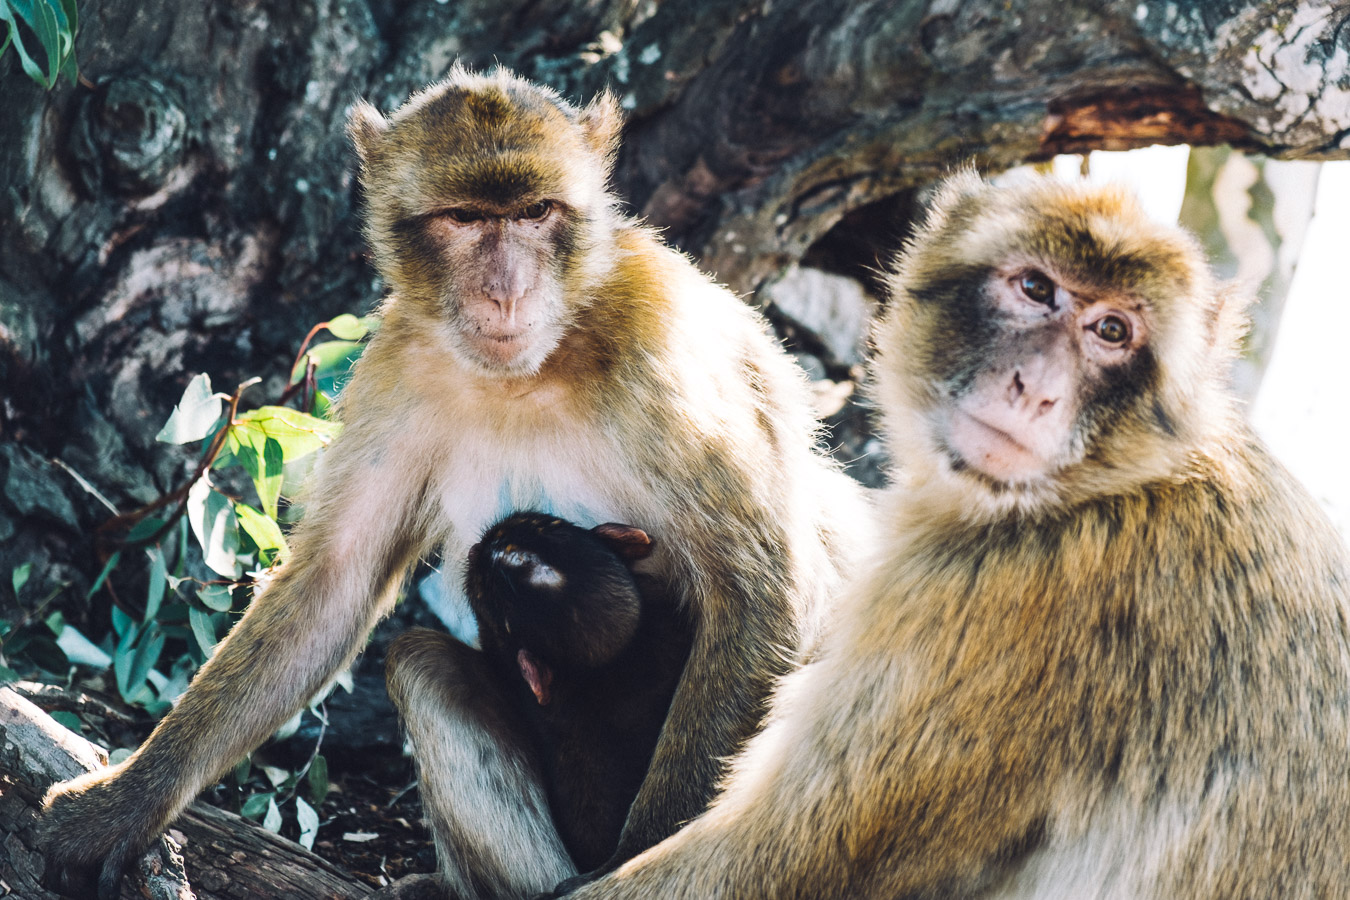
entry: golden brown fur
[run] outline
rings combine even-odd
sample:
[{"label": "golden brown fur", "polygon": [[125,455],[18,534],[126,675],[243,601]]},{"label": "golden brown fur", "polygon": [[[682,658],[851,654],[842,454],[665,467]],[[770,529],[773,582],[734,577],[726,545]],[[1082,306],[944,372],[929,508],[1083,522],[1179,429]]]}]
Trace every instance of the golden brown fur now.
[{"label": "golden brown fur", "polygon": [[[898,266],[875,367],[882,407],[902,463],[886,505],[882,554],[846,593],[816,656],[777,691],[769,723],[735,762],[724,792],[704,816],[606,878],[570,896],[596,898],[1186,898],[1340,897],[1350,892],[1350,594],[1346,548],[1316,505],[1241,422],[1220,386],[1242,318],[1230,298],[1213,286],[1188,238],[1148,222],[1128,198],[1110,190],[1045,182],[996,189],[965,175],[950,182]],[[1128,370],[1138,381],[1109,396],[1109,417],[1085,405],[1064,466],[1022,481],[999,482],[942,452],[942,406],[956,403],[992,356],[971,352],[1013,319],[976,313],[964,329],[955,309],[988,310],[995,275],[1010,258],[1073,286],[1085,310],[1098,301],[1125,305],[1150,336]],[[969,369],[944,380],[933,373],[967,356]]]},{"label": "golden brown fur", "polygon": [[[387,609],[410,562],[439,547],[451,576],[483,529],[511,508],[544,507],[583,524],[628,521],[651,533],[659,549],[646,565],[680,588],[696,622],[694,648],[646,780],[627,820],[619,852],[625,858],[666,836],[705,807],[727,759],[758,726],[770,687],[817,621],[862,530],[856,490],[817,451],[804,380],[753,313],[643,228],[617,214],[604,184],[619,119],[609,97],[581,111],[506,72],[478,76],[457,70],[386,120],[367,105],[357,105],[350,129],[361,156],[372,247],[391,290],[382,321],[341,399],[344,428],[308,486],[305,517],[291,540],[292,555],[143,747],[123,765],[54,788],[47,799],[55,867],[76,877],[103,860],[106,883],[211,780],[262,741],[359,650],[370,628]],[[497,848],[441,860],[450,881],[474,893],[548,890],[571,866],[536,835],[548,826],[547,811],[520,806],[530,823],[511,825],[520,789],[503,776],[516,748],[503,746],[499,759],[461,751],[491,745],[492,723],[468,721],[454,699],[462,686],[422,648],[392,660],[391,681],[424,769],[424,799],[436,828],[477,815],[492,821],[458,830],[467,842],[505,831]],[[506,871],[449,871],[495,855]],[[445,770],[438,760],[467,758],[481,769]]]}]

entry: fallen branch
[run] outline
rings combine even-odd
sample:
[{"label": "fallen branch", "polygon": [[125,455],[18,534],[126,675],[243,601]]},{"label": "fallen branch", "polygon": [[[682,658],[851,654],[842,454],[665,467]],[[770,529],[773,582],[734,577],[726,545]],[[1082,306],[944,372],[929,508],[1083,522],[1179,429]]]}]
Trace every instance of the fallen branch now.
[{"label": "fallen branch", "polygon": [[[234,815],[197,803],[170,827],[168,835],[149,850],[123,886],[122,900],[309,900],[353,900],[370,896],[370,889],[353,876],[298,845]],[[13,896],[33,900],[53,900],[56,896],[40,886],[46,862],[37,834],[38,812],[42,796],[51,784],[106,765],[106,752],[60,725],[12,689],[0,687],[0,897]]]}]

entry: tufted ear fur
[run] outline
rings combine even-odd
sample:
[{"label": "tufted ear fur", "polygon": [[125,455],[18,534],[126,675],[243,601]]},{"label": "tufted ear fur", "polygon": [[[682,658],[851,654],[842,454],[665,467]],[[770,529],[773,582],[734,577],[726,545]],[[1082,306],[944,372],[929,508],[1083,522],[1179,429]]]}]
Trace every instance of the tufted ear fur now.
[{"label": "tufted ear fur", "polygon": [[623,124],[623,115],[618,102],[612,93],[606,90],[597,95],[580,113],[578,121],[590,146],[604,161],[606,173],[612,166]]},{"label": "tufted ear fur", "polygon": [[379,147],[389,126],[388,122],[373,105],[363,100],[359,100],[352,106],[347,125],[347,132],[363,162],[367,160]]}]

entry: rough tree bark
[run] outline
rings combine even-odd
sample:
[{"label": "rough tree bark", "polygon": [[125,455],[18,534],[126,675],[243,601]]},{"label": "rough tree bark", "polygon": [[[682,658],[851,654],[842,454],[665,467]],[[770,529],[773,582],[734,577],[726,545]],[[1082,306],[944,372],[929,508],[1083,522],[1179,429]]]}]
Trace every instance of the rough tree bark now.
[{"label": "rough tree bark", "polygon": [[[57,601],[75,618],[106,616],[106,600],[87,613],[76,603],[97,573],[88,535],[107,514],[68,474],[73,469],[123,509],[146,501],[181,480],[183,461],[152,439],[189,376],[205,370],[226,387],[249,375],[271,372],[274,389],[298,340],[315,320],[370,309],[381,291],[358,237],[351,155],[341,135],[346,109],[361,94],[387,109],[458,60],[475,67],[500,62],[579,99],[609,85],[630,116],[614,183],[629,205],[753,303],[767,303],[764,287],[801,259],[851,275],[863,272],[901,237],[915,191],[965,159],[996,169],[1062,152],[1166,142],[1223,143],[1281,158],[1333,159],[1350,157],[1350,7],[1333,0],[1174,0],[1158,3],[1045,0],[666,0],[231,0],[207,5],[151,0],[87,0],[76,50],[86,83],[44,93],[23,78],[12,52],[0,64],[0,575],[34,562],[31,597],[67,585]],[[831,378],[849,378],[847,356],[771,307],[772,320]],[[7,577],[0,579],[0,603],[12,606]]]},{"label": "rough tree bark", "polygon": [[[169,837],[142,859],[139,871],[125,882],[122,895],[127,900],[148,897],[152,900],[293,900],[352,900],[368,896],[371,889],[298,845],[228,813],[198,803],[174,824]],[[56,899],[39,884],[45,862],[36,828],[38,804],[49,785],[107,763],[103,751],[56,723],[40,709],[11,690],[0,687],[0,896],[12,895],[27,900]],[[184,866],[192,872],[190,884]]]}]

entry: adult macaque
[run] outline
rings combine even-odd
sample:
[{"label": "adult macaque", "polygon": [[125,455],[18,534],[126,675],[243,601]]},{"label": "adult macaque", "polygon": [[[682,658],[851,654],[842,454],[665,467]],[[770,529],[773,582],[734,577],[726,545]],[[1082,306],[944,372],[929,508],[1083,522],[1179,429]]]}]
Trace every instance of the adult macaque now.
[{"label": "adult macaque", "polygon": [[810,663],[783,680],[767,724],[733,765],[726,787],[707,814],[572,898],[712,898],[1172,898],[1343,897],[1350,889],[1350,569],[1345,548],[1318,506],[1254,437],[1222,385],[1243,327],[1241,304],[1212,283],[1194,241],[1151,221],[1119,190],[1041,182],[999,189],[966,175],[950,181],[895,268],[875,364],[879,401],[900,469],[883,518],[884,555],[846,594]]},{"label": "adult macaque", "polygon": [[[757,729],[771,685],[789,666],[858,545],[856,489],[815,447],[815,426],[803,377],[748,308],[620,212],[605,186],[621,118],[608,95],[581,110],[504,71],[482,76],[456,70],[387,118],[360,102],[349,120],[368,204],[367,236],[389,293],[382,327],[366,350],[341,398],[342,430],[307,487],[305,518],[291,537],[291,556],[145,744],[125,763],[54,787],[47,797],[53,879],[79,893],[93,869],[102,897],[112,896],[123,868],[205,786],[268,736],[358,651],[415,559],[439,549],[444,560],[459,561],[486,526],[517,508],[540,508],[588,526],[611,520],[636,523],[656,540],[656,551],[643,565],[676,590],[694,625],[693,646],[647,775],[625,823],[616,862],[660,840],[705,808],[728,758]],[[575,871],[550,820],[535,773],[514,767],[512,748],[499,746],[497,725],[449,691],[424,693],[427,704],[404,714],[427,723],[417,747],[425,808],[440,843],[445,881],[465,896],[520,896],[546,889]]]},{"label": "adult macaque", "polygon": [[[481,653],[437,632],[419,628],[397,639],[388,656],[390,693],[401,709],[416,709],[420,691],[444,692],[465,684],[464,701],[486,707],[480,715],[503,724],[502,745],[514,745],[539,768],[551,815],[570,858],[583,872],[605,863],[616,848],[625,817],[645,775],[676,684],[688,658],[692,634],[686,611],[652,578],[632,573],[627,564],[651,555],[653,544],[645,533],[629,526],[605,524],[589,530],[540,513],[516,513],[493,526],[470,552],[465,586],[479,626]],[[409,727],[416,746],[437,737],[419,731],[428,723],[410,714]]]}]

